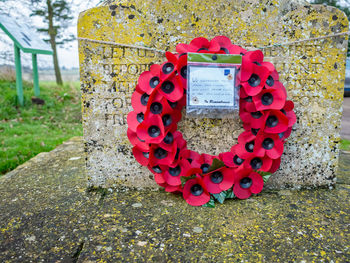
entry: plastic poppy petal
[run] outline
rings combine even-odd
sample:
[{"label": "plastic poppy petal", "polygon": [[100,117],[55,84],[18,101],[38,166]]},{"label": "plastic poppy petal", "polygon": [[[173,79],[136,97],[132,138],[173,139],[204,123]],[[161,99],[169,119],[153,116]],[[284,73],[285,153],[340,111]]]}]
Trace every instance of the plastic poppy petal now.
[{"label": "plastic poppy petal", "polygon": [[141,74],[138,80],[138,85],[141,90],[149,95],[153,92],[154,88],[159,85],[160,81],[159,76],[153,75],[150,71],[146,71],[142,73]]},{"label": "plastic poppy petal", "polygon": [[254,64],[252,62],[243,60],[242,63],[240,72],[239,73],[241,74],[239,74],[241,82],[247,82],[251,76],[253,72],[254,68]]},{"label": "plastic poppy petal", "polygon": [[[199,178],[194,178],[196,179],[191,179],[186,182],[183,189],[183,196],[187,203],[194,206],[199,206],[203,205],[209,201],[210,200],[210,196],[208,192],[207,192],[203,183]],[[196,195],[192,194],[195,193]]]},{"label": "plastic poppy petal", "polygon": [[235,183],[233,187],[233,191],[236,197],[240,199],[246,199],[250,197],[251,195],[251,191],[249,189],[245,189],[240,186],[240,183]]},{"label": "plastic poppy petal", "polygon": [[288,129],[288,125],[289,121],[287,117],[281,111],[277,110],[271,110],[269,113],[268,117],[266,119],[265,128],[265,132],[268,133],[280,133],[285,131]]},{"label": "plastic poppy petal", "polygon": [[250,173],[249,178],[253,179],[252,180],[252,184],[250,188],[250,191],[255,194],[257,194],[261,192],[263,188],[264,184],[264,183],[263,179],[261,175],[255,172],[251,172],[253,173]]},{"label": "plastic poppy petal", "polygon": [[138,126],[143,122],[144,118],[144,114],[142,113],[137,113],[134,111],[133,111],[129,113],[127,117],[128,128],[133,131],[136,132]]},{"label": "plastic poppy petal", "polygon": [[285,103],[286,97],[286,92],[285,92],[281,89],[273,90],[275,89],[265,89],[260,93],[256,96],[253,97],[253,99],[255,106],[258,111],[273,109],[279,110],[282,109]]},{"label": "plastic poppy petal", "polygon": [[243,60],[247,60],[251,62],[257,62],[261,64],[263,61],[264,56],[261,50],[257,50],[253,51],[250,51],[246,53],[243,57]]},{"label": "plastic poppy petal", "polygon": [[169,151],[166,150],[160,147],[156,144],[153,144],[150,149],[149,156],[149,162],[152,166],[155,165],[163,165],[168,166],[172,164],[175,158],[176,154],[176,144],[173,144],[173,149]]},{"label": "plastic poppy petal", "polygon": [[182,98],[183,94],[183,89],[180,81],[178,76],[176,76],[173,78],[168,79],[161,84],[160,87],[159,91],[168,101],[173,102],[179,101]]},{"label": "plastic poppy petal", "polygon": [[182,193],[182,189],[181,185],[174,186],[168,185],[166,186],[165,187],[165,191],[168,192],[175,193],[179,192],[177,193]]},{"label": "plastic poppy petal", "polygon": [[[255,87],[251,86],[248,82],[242,82],[241,84],[245,91],[248,96],[255,96],[260,93],[263,88],[263,86],[259,84],[259,85]],[[251,76],[250,74],[249,78]]]},{"label": "plastic poppy petal", "polygon": [[200,154],[194,151],[186,149],[187,150],[182,151],[180,154],[180,160],[181,158],[186,159],[191,163],[194,161],[199,160],[200,156]]},{"label": "plastic poppy petal", "polygon": [[178,60],[176,55],[168,51],[165,53],[165,55],[168,61],[174,64],[175,65],[177,64]]},{"label": "plastic poppy petal", "polygon": [[139,126],[138,124],[136,131],[140,139],[143,140],[148,143],[159,143],[164,139],[165,133],[163,123],[161,117],[158,115],[153,115],[143,121]]},{"label": "plastic poppy petal", "polygon": [[149,144],[143,141],[143,142],[137,137],[137,133],[132,131],[133,130],[129,129],[127,131],[127,136],[129,140],[133,146],[138,146],[138,148],[145,152],[148,152],[149,150]]},{"label": "plastic poppy petal", "polygon": [[148,165],[149,161],[148,156],[149,158],[149,153],[147,152],[142,151],[141,149],[136,146],[134,147],[133,147],[132,151],[135,158],[141,165],[146,166]]},{"label": "plastic poppy petal", "polygon": [[149,95],[148,94],[143,92],[141,93],[137,91],[135,91],[132,95],[131,99],[131,103],[134,110],[134,111],[139,112],[145,113],[147,108],[147,104],[149,97]]},{"label": "plastic poppy petal", "polygon": [[220,160],[224,162],[224,164],[228,167],[234,167],[236,166],[233,161],[233,159],[235,155],[234,153],[230,152],[223,152],[225,153],[220,153],[219,156]]},{"label": "plastic poppy petal", "polygon": [[279,158],[274,160],[273,160],[270,170],[267,172],[274,173],[279,169],[281,161],[281,158]]},{"label": "plastic poppy petal", "polygon": [[266,150],[266,154],[269,158],[273,159],[277,159],[280,158],[283,153],[284,149],[284,144],[278,139],[276,140],[274,140],[274,147],[272,149],[268,150]]},{"label": "plastic poppy petal", "polygon": [[286,115],[288,119],[288,127],[292,127],[296,122],[296,115],[294,111],[289,111],[285,113],[287,114]]},{"label": "plastic poppy petal", "polygon": [[157,184],[163,186],[166,182],[163,176],[163,174],[154,174],[154,178]]}]

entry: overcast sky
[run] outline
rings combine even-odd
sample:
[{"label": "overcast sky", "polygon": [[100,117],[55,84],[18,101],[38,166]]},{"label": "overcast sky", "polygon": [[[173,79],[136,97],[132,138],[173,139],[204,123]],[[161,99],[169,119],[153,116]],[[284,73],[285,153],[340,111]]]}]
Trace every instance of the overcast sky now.
[{"label": "overcast sky", "polygon": [[[24,3],[28,4],[30,0],[12,0],[4,2],[0,1],[0,10],[9,11],[12,18],[23,23],[31,23],[33,30],[43,25],[40,17],[29,17],[30,12],[29,8],[24,5],[21,6],[20,13],[18,13],[18,3]],[[78,41],[73,41],[63,47],[58,47],[58,54],[60,67],[73,68],[71,67],[79,68],[78,47]],[[80,0],[71,0],[74,19],[73,19],[70,27],[66,30],[68,34],[77,34],[77,22],[79,13],[87,9],[98,5],[102,0],[88,0],[84,1]],[[7,52],[11,53],[11,58],[6,60],[0,57],[0,65],[5,64],[14,65],[13,56],[13,46],[12,42],[0,28],[0,52]],[[42,55],[38,55],[38,59],[39,67],[53,67],[52,56]],[[22,54],[22,65],[31,67],[31,54]],[[41,38],[46,38],[43,34]]]}]

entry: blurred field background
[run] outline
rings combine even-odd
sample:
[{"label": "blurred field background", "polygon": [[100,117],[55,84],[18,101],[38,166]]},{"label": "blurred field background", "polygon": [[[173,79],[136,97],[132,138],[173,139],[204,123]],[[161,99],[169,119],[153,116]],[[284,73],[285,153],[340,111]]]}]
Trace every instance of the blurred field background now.
[{"label": "blurred field background", "polygon": [[78,81],[68,81],[62,86],[58,86],[53,80],[49,81],[43,81],[44,76],[40,75],[40,98],[44,100],[45,105],[37,105],[32,102],[32,98],[34,95],[33,84],[27,81],[24,82],[24,106],[20,108],[17,102],[16,91],[16,84],[11,75],[7,75],[7,79],[0,78],[0,175],[10,171],[39,153],[49,151],[53,149],[64,141],[74,136],[82,136],[80,90]]}]

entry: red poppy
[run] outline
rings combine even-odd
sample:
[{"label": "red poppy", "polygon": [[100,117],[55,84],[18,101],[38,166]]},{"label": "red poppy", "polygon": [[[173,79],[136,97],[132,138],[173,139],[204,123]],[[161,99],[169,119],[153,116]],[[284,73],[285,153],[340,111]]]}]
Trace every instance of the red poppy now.
[{"label": "red poppy", "polygon": [[272,160],[272,164],[270,170],[267,172],[274,173],[279,169],[281,161],[281,158],[276,159]]},{"label": "red poppy", "polygon": [[174,102],[179,101],[182,97],[184,93],[181,81],[179,76],[177,75],[173,75],[175,76],[170,77],[167,79],[161,82],[161,83],[158,90],[166,99],[172,102]]},{"label": "red poppy", "polygon": [[175,158],[177,151],[176,144],[173,144],[173,148],[170,150],[166,150],[160,147],[156,144],[152,144],[149,153],[149,162],[152,166],[161,165],[166,165],[168,166],[172,164]]},{"label": "red poppy", "polygon": [[278,159],[282,155],[284,148],[283,142],[280,139],[278,134],[268,134],[263,132],[259,132],[257,136],[255,141],[254,154],[259,157],[263,157],[266,154],[269,158],[274,159]]},{"label": "red poppy", "polygon": [[255,96],[262,90],[269,75],[269,69],[263,65],[262,66],[263,60],[263,56],[262,51],[258,50],[256,51],[252,51],[248,52],[243,56],[242,61],[242,65],[239,74],[239,78],[244,89],[247,95],[251,96]]},{"label": "red poppy", "polygon": [[146,71],[142,73],[141,74],[138,80],[138,85],[140,89],[141,90],[149,95],[151,94],[160,83],[161,82],[160,75],[161,69],[160,65],[156,64],[154,64],[150,67],[150,71]]},{"label": "red poppy", "polygon": [[187,174],[190,168],[191,168],[190,164],[187,159],[182,159],[173,166],[169,167],[167,171],[164,174],[164,178],[168,185],[174,186],[181,185],[181,176],[187,176]]},{"label": "red poppy", "polygon": [[288,129],[288,125],[289,121],[287,116],[282,113],[282,111],[278,110],[270,110],[268,113],[268,117],[266,118],[265,127],[264,131],[267,133],[280,133],[285,131]]},{"label": "red poppy", "polygon": [[209,201],[210,199],[210,194],[209,194],[203,181],[198,175],[196,178],[188,180],[185,184],[183,188],[183,196],[187,203],[193,206],[199,206],[203,205]]},{"label": "red poppy", "polygon": [[283,88],[283,85],[281,89],[265,89],[257,95],[252,98],[254,103],[257,110],[258,111],[273,109],[279,110],[282,109],[285,103],[286,99],[286,92],[284,86]]},{"label": "red poppy", "polygon": [[177,193],[182,193],[182,186],[180,185],[175,186],[167,185],[165,186],[164,187],[166,192]]},{"label": "red poppy", "polygon": [[292,127],[295,124],[296,120],[296,116],[293,110],[294,109],[294,105],[293,101],[287,100],[289,101],[286,101],[284,106],[282,110],[281,111],[287,116],[288,120],[288,127]]},{"label": "red poppy", "polygon": [[129,140],[133,146],[138,146],[138,148],[145,152],[148,152],[149,150],[149,144],[144,141],[143,141],[137,137],[137,133],[132,131],[133,130],[129,129],[127,131],[127,136]]},{"label": "red poppy", "polygon": [[201,37],[199,37],[194,39],[188,44],[181,43],[176,46],[176,50],[179,54],[191,52],[202,53],[217,53],[220,51],[220,47],[217,41],[210,41],[205,38]]},{"label": "red poppy", "polygon": [[268,172],[272,165],[272,159],[267,156],[260,157],[256,156],[254,153],[250,155],[245,159],[244,166],[245,168],[249,168],[255,170]]},{"label": "red poppy", "polygon": [[153,115],[143,121],[139,126],[138,124],[136,131],[140,139],[145,141],[147,143],[159,143],[164,139],[165,133],[164,127],[162,119],[159,115]]},{"label": "red poppy", "polygon": [[152,115],[162,115],[168,113],[172,113],[173,109],[172,109],[167,101],[160,92],[156,91],[149,97],[147,107],[147,109],[145,113],[145,116]]},{"label": "red poppy", "polygon": [[250,157],[252,154],[254,150],[255,146],[255,138],[256,136],[249,131],[244,131],[238,138],[238,144],[233,147],[235,147],[234,149],[238,157],[242,159],[246,159]]},{"label": "red poppy", "polygon": [[194,161],[199,160],[200,156],[200,154],[194,151],[186,149],[186,150],[180,152],[180,159],[187,159],[191,165],[192,161]]},{"label": "red poppy", "polygon": [[213,38],[212,41],[216,41],[219,45],[220,46],[220,50],[227,54],[245,54],[247,51],[241,47],[236,45],[233,45],[231,41],[228,37],[224,36],[217,36]]},{"label": "red poppy", "polygon": [[180,155],[183,150],[184,152],[187,148],[186,149],[187,143],[187,141],[183,139],[182,133],[178,131],[177,131],[175,132],[174,133],[174,140],[176,144],[176,153],[174,161],[174,163],[178,161],[181,155]]},{"label": "red poppy", "polygon": [[237,168],[242,166],[242,165],[245,160],[239,157],[236,153],[236,145],[232,147],[230,152],[225,152],[220,154],[219,156],[220,160],[224,162],[225,166],[233,168]]},{"label": "red poppy", "polygon": [[279,136],[282,141],[284,141],[290,136],[292,129],[292,127],[288,127],[288,128],[285,132],[279,133]]},{"label": "red poppy", "polygon": [[144,113],[140,112],[138,113],[134,111],[131,112],[130,111],[127,117],[128,128],[134,132],[136,132],[137,128],[144,120]]},{"label": "red poppy", "polygon": [[176,145],[177,143],[174,137],[174,132],[179,132],[175,130],[177,129],[172,129],[174,130],[167,131],[165,136],[163,140],[159,145],[159,146],[168,151],[172,149],[173,149],[174,145],[173,147],[174,142]]},{"label": "red poppy", "polygon": [[207,173],[212,164],[214,158],[216,158],[217,157],[207,154],[201,154],[199,159],[198,160],[194,160],[191,164],[191,166],[196,168],[200,168],[203,174]]},{"label": "red poppy", "polygon": [[175,69],[181,81],[182,87],[184,89],[188,88],[187,87],[187,54],[177,55],[174,54],[170,52],[166,52],[166,56],[169,62],[173,63],[175,65]]},{"label": "red poppy", "polygon": [[252,96],[248,96],[245,92],[243,88],[240,88],[240,99],[239,104],[240,102],[240,106],[239,106],[241,111],[244,110],[242,111],[252,112],[256,112],[257,110],[255,105],[253,101],[253,97]]},{"label": "red poppy", "polygon": [[250,197],[252,193],[257,194],[261,192],[263,188],[264,184],[264,183],[263,179],[261,175],[255,172],[250,169],[243,169],[239,171],[238,171],[235,177],[235,183],[234,181],[233,191],[236,197],[240,199],[246,199]]},{"label": "red poppy", "polygon": [[145,166],[147,166],[149,162],[149,152],[146,152],[139,148],[140,147],[134,146],[132,150],[133,154],[134,155],[136,160],[142,165]]},{"label": "red poppy", "polygon": [[249,112],[244,110],[240,110],[239,114],[241,119],[244,122],[242,123],[247,123],[249,124],[251,128],[258,129],[264,128],[266,120],[269,114],[264,111]]},{"label": "red poppy", "polygon": [[232,186],[234,182],[234,178],[235,172],[234,174],[234,169],[225,167],[223,167],[211,172],[204,175],[203,180],[209,193],[217,194],[223,191],[225,191],[232,187]]},{"label": "red poppy", "polygon": [[149,164],[148,163],[147,167],[152,173],[157,184],[163,187],[166,185],[166,182],[163,176],[165,171],[167,167],[163,165],[158,165],[152,166]]},{"label": "red poppy", "polygon": [[133,106],[134,111],[139,112],[145,113],[147,109],[147,104],[149,97],[150,96],[146,93],[141,91],[142,92],[138,92],[137,88],[132,95],[131,100],[132,108]]}]

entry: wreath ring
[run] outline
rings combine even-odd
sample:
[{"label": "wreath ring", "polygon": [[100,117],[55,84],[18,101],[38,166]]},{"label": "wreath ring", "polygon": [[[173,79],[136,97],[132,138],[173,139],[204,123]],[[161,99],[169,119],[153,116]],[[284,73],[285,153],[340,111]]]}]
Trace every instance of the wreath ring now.
[{"label": "wreath ring", "polygon": [[[230,39],[224,36],[217,36],[210,41],[201,37],[193,39],[189,44],[178,44],[176,48],[177,54],[166,52],[167,61],[160,65],[154,63],[148,71],[143,72],[139,77],[137,85],[132,95],[131,102],[133,109],[127,116],[128,129],[127,135],[133,147],[132,151],[135,158],[141,165],[146,166],[154,175],[154,180],[168,192],[181,193],[188,204],[195,206],[214,206],[214,199],[221,203],[227,198],[234,198],[245,199],[262,191],[264,184],[268,177],[279,168],[284,147],[284,143],[289,136],[296,119],[293,102],[287,99],[287,93],[273,64],[269,62],[264,62],[263,54],[260,50],[248,51],[239,46],[232,44]],[[242,63],[237,75],[237,80],[240,88],[239,115],[243,123],[244,132],[239,135],[237,144],[233,146],[230,151],[221,153],[217,156],[206,154],[200,154],[187,148],[187,144],[183,137],[181,132],[177,131],[177,124],[181,119],[181,110],[186,105],[187,73],[187,52],[221,54],[242,54]]]}]

